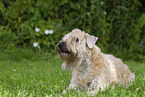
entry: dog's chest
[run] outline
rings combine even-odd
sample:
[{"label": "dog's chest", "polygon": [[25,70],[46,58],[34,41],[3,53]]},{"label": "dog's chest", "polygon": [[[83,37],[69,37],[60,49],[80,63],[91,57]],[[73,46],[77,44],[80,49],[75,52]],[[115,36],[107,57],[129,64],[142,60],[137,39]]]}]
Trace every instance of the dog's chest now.
[{"label": "dog's chest", "polygon": [[83,60],[78,69],[79,69],[80,72],[84,73],[88,73],[89,69],[89,62],[88,64],[87,60]]}]

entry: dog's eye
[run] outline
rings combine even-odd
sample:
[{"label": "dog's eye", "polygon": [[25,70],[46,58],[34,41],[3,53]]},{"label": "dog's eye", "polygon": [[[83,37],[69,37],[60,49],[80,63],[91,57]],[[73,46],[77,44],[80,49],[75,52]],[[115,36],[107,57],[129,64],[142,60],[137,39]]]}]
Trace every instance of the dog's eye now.
[{"label": "dog's eye", "polygon": [[79,42],[79,39],[78,38],[74,38],[74,39],[75,42]]}]

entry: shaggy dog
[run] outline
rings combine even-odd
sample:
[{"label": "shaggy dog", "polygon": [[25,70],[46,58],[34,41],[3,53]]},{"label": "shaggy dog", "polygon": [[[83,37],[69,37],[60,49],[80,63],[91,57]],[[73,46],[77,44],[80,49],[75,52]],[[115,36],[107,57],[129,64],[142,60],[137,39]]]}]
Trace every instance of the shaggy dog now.
[{"label": "shaggy dog", "polygon": [[103,54],[100,49],[100,48],[95,45],[96,42],[98,38],[90,35],[78,29],[75,29],[71,32],[65,35],[62,39],[57,45],[57,49],[59,57],[65,62],[62,64],[62,68],[64,69],[68,69],[72,71],[72,78],[69,87],[69,89],[75,88],[73,89],[82,89],[86,90],[90,93],[97,93],[100,88],[103,89],[110,84],[120,84],[127,85],[128,82],[132,82],[135,78],[135,77],[134,73],[131,73],[131,72],[127,66],[123,63],[121,59],[117,58],[112,55],[107,54]]}]

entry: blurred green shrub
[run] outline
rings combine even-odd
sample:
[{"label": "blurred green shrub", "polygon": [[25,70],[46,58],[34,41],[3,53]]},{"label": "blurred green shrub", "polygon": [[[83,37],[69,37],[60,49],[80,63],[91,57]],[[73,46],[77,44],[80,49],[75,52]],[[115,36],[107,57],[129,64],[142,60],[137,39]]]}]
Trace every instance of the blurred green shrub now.
[{"label": "blurred green shrub", "polygon": [[17,39],[16,35],[13,33],[12,33],[11,29],[7,29],[9,28],[5,26],[1,26],[0,29],[0,46],[1,50],[3,50],[7,48],[15,48],[16,44],[15,43],[16,38]]},{"label": "blurred green shrub", "polygon": [[[138,6],[140,6],[140,2],[137,0],[59,0],[4,0],[0,0],[0,24],[1,28],[7,27],[7,30],[1,30],[0,34],[1,33],[8,33],[9,35],[13,33],[13,35],[11,39],[15,40],[15,44],[25,47],[30,46],[32,47],[36,42],[39,43],[37,47],[46,50],[54,50],[58,41],[63,37],[63,35],[75,28],[79,28],[90,34],[94,35],[99,37],[99,41],[97,43],[102,49],[104,51],[108,53],[113,52],[115,53],[121,51],[117,55],[121,54],[125,57],[130,55],[132,59],[136,57],[131,54],[135,53],[141,54],[145,54],[145,47],[143,42],[145,42],[144,35],[145,37],[145,24],[143,19],[144,17],[138,10]],[[10,39],[8,35],[4,36],[0,36],[1,37]],[[53,33],[45,34],[51,30]],[[127,52],[123,55],[122,51]],[[40,31],[36,31],[37,27]],[[1,43],[6,41],[2,40]]]},{"label": "blurred green shrub", "polygon": [[145,54],[145,49],[144,51],[145,47],[145,13],[143,13],[137,20],[137,24],[135,24],[134,33],[131,35],[133,35],[131,39],[130,37],[130,40],[132,43],[130,46],[129,52],[131,53],[130,57],[134,56],[133,57],[133,58],[138,60],[139,59],[143,59],[143,55]]}]

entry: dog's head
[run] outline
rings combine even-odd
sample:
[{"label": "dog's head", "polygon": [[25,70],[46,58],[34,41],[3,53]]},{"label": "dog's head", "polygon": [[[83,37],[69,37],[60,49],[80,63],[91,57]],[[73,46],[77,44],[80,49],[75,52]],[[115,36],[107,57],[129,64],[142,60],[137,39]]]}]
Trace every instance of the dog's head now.
[{"label": "dog's head", "polygon": [[79,29],[73,29],[75,30],[71,30],[73,31],[69,33],[64,36],[61,41],[57,44],[57,48],[58,54],[62,60],[67,61],[72,61],[77,58],[80,57],[82,57],[80,56],[88,53],[90,49],[92,49],[95,44],[95,42],[96,42],[98,38],[93,36],[91,36],[83,31],[82,31]]}]

